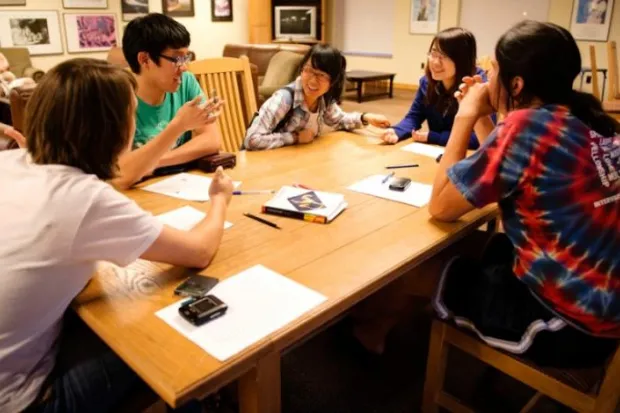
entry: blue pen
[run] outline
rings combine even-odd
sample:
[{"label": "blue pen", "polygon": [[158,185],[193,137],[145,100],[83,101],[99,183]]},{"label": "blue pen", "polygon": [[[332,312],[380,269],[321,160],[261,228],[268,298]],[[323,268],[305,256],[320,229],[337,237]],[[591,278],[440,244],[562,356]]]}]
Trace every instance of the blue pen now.
[{"label": "blue pen", "polygon": [[382,184],[385,184],[389,179],[395,175],[395,172],[394,171],[389,174],[382,180]]}]

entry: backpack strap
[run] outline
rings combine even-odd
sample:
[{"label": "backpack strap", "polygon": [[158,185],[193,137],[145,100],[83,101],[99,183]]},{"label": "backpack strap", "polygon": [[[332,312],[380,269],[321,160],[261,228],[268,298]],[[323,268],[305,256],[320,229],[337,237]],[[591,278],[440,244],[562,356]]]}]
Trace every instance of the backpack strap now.
[{"label": "backpack strap", "polygon": [[[294,110],[294,91],[293,87],[287,85],[278,91],[285,90],[290,94],[291,98],[291,105],[288,111],[285,115],[283,119],[281,119],[273,130],[274,133],[282,129],[288,122],[291,118],[293,114]],[[248,128],[253,124],[254,120],[258,117],[260,111],[256,111],[253,116],[249,123]],[[241,150],[245,149],[243,142],[240,149]]]},{"label": "backpack strap", "polygon": [[274,129],[274,132],[280,131],[288,122],[292,116],[294,111],[294,90],[291,86],[287,86],[283,88],[280,90],[285,90],[289,92],[291,96],[291,106],[288,111],[285,115],[283,119],[278,123]]}]

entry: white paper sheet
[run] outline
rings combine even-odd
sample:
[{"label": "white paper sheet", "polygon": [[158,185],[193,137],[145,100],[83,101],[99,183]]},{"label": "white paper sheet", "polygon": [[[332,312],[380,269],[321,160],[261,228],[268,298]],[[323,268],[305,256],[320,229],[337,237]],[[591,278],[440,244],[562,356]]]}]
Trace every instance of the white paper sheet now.
[{"label": "white paper sheet", "polygon": [[402,147],[401,150],[402,150],[411,152],[436,159],[438,156],[444,154],[445,148],[443,147],[415,142]]},{"label": "white paper sheet", "polygon": [[426,205],[430,200],[432,189],[431,185],[412,182],[406,190],[402,192],[388,189],[390,182],[396,178],[391,178],[385,183],[381,182],[387,175],[373,175],[348,187],[348,189],[358,192],[407,204],[418,207]]},{"label": "white paper sheet", "polygon": [[[210,197],[208,193],[212,178],[194,174],[186,173],[180,173],[153,184],[141,188],[143,190],[192,201],[208,201]],[[233,183],[236,189],[241,183],[237,181]]]},{"label": "white paper sheet", "polygon": [[[158,215],[157,218],[167,225],[174,228],[187,231],[191,230],[195,226],[207,215],[203,212],[190,206],[186,206]],[[224,229],[230,228],[233,224],[225,220]]]},{"label": "white paper sheet", "polygon": [[214,287],[210,292],[228,305],[228,310],[225,315],[196,328],[179,315],[178,310],[183,300],[168,306],[155,314],[180,333],[220,361],[224,361],[272,333],[285,326],[325,301],[326,297],[304,286],[262,266],[257,265],[225,280]]}]

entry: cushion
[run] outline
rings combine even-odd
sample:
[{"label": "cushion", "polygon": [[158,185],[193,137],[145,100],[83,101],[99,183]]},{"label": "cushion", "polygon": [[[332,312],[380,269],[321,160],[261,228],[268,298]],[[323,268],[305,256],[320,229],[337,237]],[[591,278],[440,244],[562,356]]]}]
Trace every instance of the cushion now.
[{"label": "cushion", "polygon": [[298,70],[299,65],[304,57],[300,54],[288,51],[280,51],[273,56],[270,61],[261,86],[281,87],[295,80]]}]

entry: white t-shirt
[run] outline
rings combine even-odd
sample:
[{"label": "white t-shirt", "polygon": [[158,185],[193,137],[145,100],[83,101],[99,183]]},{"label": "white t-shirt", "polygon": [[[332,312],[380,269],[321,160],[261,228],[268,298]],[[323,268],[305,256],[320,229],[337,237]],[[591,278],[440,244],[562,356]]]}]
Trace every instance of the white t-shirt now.
[{"label": "white t-shirt", "polygon": [[313,131],[313,137],[316,138],[318,134],[318,111],[314,112],[310,112],[309,115],[310,115],[307,123],[305,129]]},{"label": "white t-shirt", "polygon": [[104,182],[75,168],[58,165],[34,165],[25,149],[0,151],[0,412],[17,412],[27,407],[36,398],[44,380],[53,368],[55,359],[55,344],[60,332],[62,316],[73,299],[86,285],[93,274],[97,260],[105,260],[124,266],[135,260],[156,240],[162,229],[162,223]]}]

